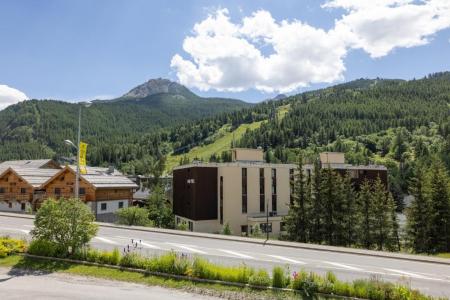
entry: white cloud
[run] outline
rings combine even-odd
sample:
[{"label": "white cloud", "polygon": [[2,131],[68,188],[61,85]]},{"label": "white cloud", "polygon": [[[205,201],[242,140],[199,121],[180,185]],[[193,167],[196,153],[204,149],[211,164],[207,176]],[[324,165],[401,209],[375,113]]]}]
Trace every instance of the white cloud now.
[{"label": "white cloud", "polygon": [[28,98],[24,93],[16,89],[10,87],[6,85],[0,85],[0,110],[2,110],[8,106],[19,102],[25,100],[29,99]]},{"label": "white cloud", "polygon": [[407,48],[423,45],[429,43],[433,35],[440,30],[450,27],[450,1],[446,0],[430,0],[417,3],[411,0],[376,0],[369,1],[347,0],[334,0],[325,4],[324,7],[339,8],[344,8],[347,12],[342,18],[336,21],[335,27],[335,31],[345,38],[349,47],[356,48],[360,48],[369,53],[372,58],[385,56],[390,53],[393,49],[402,47]]},{"label": "white cloud", "polygon": [[[244,18],[240,24],[235,24],[230,21],[227,9],[222,9],[194,26],[193,35],[185,38],[183,48],[193,59],[187,60],[177,54],[172,58],[171,65],[176,71],[178,78],[182,84],[202,90],[215,89],[221,91],[241,91],[253,88],[263,91],[271,92],[275,91],[288,92],[307,85],[312,82],[331,82],[342,78],[342,74],[345,69],[343,61],[346,51],[343,43],[332,33],[308,25],[297,20],[276,22],[268,11],[257,11],[250,16]],[[270,54],[263,54],[263,48],[269,49]]]},{"label": "white cloud", "polygon": [[313,83],[330,83],[342,79],[345,69],[344,58],[350,49],[362,49],[374,58],[386,55],[398,47],[412,47],[427,44],[436,32],[450,26],[450,0],[429,0],[421,2],[410,0],[374,0],[370,1],[350,0],[333,0],[325,3],[322,7],[331,9],[340,8],[344,10],[344,14],[335,21],[335,27],[327,31],[311,26],[299,20],[275,20],[268,11],[259,10],[237,22],[231,22],[228,9],[219,9],[194,26],[192,34],[186,37],[183,43],[183,49],[191,57],[187,59],[178,54],[173,56],[171,66],[176,72],[180,83],[203,90],[233,91],[237,92],[254,88],[261,91],[272,92],[289,92]]}]

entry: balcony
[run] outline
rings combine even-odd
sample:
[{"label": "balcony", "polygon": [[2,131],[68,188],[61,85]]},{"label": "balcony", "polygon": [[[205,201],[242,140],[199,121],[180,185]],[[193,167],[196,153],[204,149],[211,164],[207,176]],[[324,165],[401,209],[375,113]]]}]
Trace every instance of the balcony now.
[{"label": "balcony", "polygon": [[[75,196],[72,194],[60,194],[48,193],[44,193],[46,194],[41,194],[37,197],[35,197],[35,199],[38,198],[43,200],[41,201],[44,201],[48,199],[58,199],[62,198],[69,199],[67,198],[72,198]],[[85,202],[87,199],[86,195],[81,195],[80,194],[79,199]]]},{"label": "balcony", "polygon": [[1,193],[0,196],[0,201],[20,201],[18,202],[26,201],[30,202],[32,198],[31,194],[26,194],[8,193]]}]

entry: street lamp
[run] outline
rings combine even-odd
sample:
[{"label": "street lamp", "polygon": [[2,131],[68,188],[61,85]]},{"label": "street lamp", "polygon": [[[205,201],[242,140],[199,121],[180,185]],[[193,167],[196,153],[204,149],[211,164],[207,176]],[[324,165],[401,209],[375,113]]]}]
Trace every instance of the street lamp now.
[{"label": "street lamp", "polygon": [[77,142],[76,146],[72,141],[68,140],[64,140],[64,144],[74,147],[77,151],[77,167],[76,171],[75,190],[75,198],[79,199],[79,187],[80,167],[80,160],[79,162],[80,156],[80,148],[79,148],[81,136],[81,112],[82,106],[86,107],[90,107],[92,103],[86,102],[80,102],[78,114],[78,127]]}]

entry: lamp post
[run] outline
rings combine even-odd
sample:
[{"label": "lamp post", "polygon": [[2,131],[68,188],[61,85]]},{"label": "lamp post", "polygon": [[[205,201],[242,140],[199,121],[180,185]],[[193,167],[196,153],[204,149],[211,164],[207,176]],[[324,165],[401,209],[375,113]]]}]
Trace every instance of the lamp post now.
[{"label": "lamp post", "polygon": [[72,141],[68,140],[63,141],[68,145],[69,145],[73,147],[77,150],[77,166],[76,171],[75,188],[75,192],[74,194],[76,199],[80,198],[79,197],[79,187],[80,167],[80,150],[79,146],[81,141],[81,112],[82,106],[89,107],[91,104],[88,102],[83,102],[79,104],[78,119],[78,126],[77,141],[77,145],[75,145]]}]

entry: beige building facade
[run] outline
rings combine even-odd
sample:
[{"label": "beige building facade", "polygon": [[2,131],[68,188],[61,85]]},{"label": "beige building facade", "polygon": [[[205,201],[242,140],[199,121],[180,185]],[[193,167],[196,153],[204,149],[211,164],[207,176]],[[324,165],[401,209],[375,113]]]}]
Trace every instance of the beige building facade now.
[{"label": "beige building facade", "polygon": [[178,167],[174,169],[174,211],[177,223],[185,222],[190,230],[194,231],[214,233],[220,232],[224,225],[228,222],[234,235],[246,235],[252,233],[256,225],[265,234],[268,230],[270,235],[279,235],[283,230],[283,217],[288,214],[291,197],[291,181],[296,165],[290,164],[268,164],[263,161],[262,149],[232,149],[234,162],[226,163],[196,163]]}]

